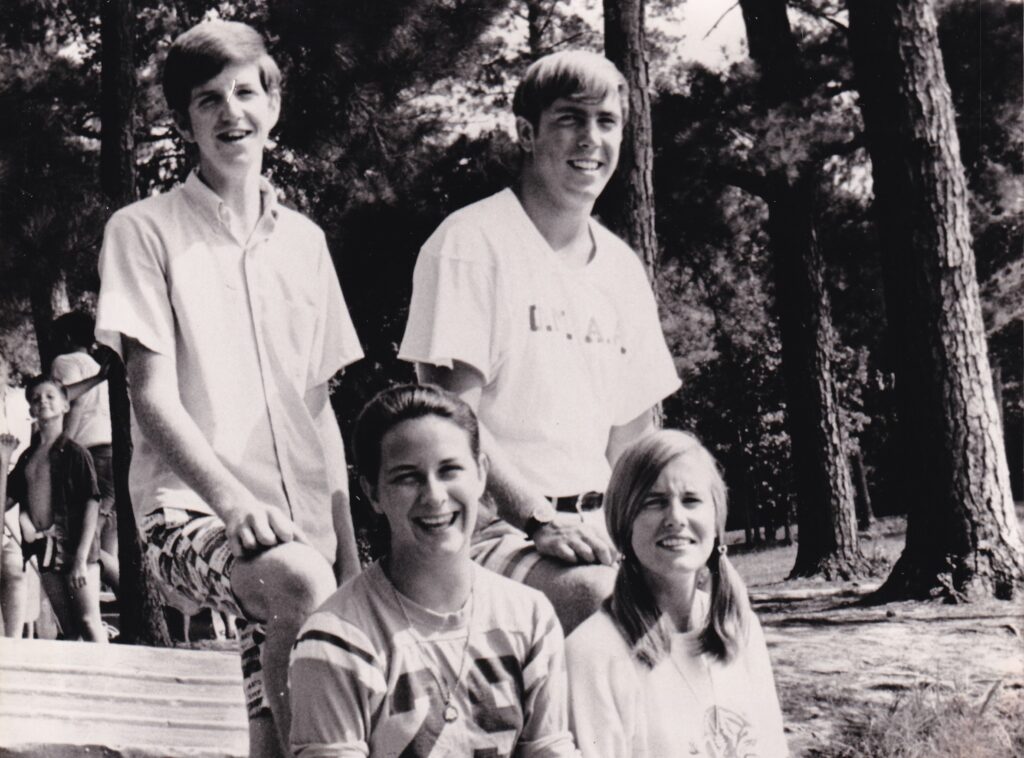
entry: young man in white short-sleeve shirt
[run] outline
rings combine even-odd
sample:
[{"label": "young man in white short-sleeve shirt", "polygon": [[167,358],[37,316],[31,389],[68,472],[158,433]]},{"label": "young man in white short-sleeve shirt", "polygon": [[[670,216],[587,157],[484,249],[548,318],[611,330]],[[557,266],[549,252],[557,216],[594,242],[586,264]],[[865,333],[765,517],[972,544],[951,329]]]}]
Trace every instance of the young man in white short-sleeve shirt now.
[{"label": "young man in white short-sleeve shirt", "polygon": [[243,617],[242,654],[250,728],[250,755],[285,755],[290,721],[287,691],[287,653],[303,620],[336,588],[332,562],[343,580],[359,570],[350,514],[343,443],[329,400],[328,379],[362,355],[321,230],[305,217],[278,204],[274,190],[261,175],[263,148],[280,110],[280,73],[257,32],[242,23],[215,21],[196,26],[174,41],[164,68],[164,91],[182,136],[199,149],[199,167],[181,187],[123,208],[108,222],[100,261],[101,287],[97,312],[97,339],[123,354],[132,391],[135,447],[129,484],[150,563],[171,600],[182,606],[207,606]]},{"label": "young man in white short-sleeve shirt", "polygon": [[516,185],[450,215],[424,245],[416,264],[412,301],[399,357],[416,363],[420,381],[437,383],[463,396],[478,412],[491,465],[488,488],[498,511],[475,534],[474,558],[486,566],[543,590],[551,598],[567,633],[594,610],[611,589],[615,556],[603,523],[601,496],[619,451],[653,427],[652,408],[680,386],[660,325],[655,299],[641,263],[629,247],[590,217],[594,205],[618,162],[627,95],[625,79],[609,61],[596,54],[574,51],[549,55],[533,64],[517,90],[513,107],[523,163]]}]

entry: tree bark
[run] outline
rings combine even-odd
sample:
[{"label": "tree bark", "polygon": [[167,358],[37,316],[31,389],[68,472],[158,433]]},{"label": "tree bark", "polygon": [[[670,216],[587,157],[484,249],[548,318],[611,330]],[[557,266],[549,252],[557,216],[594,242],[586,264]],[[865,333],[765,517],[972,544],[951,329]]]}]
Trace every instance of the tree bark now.
[{"label": "tree bark", "polygon": [[799,533],[797,557],[790,577],[823,575],[827,578],[849,579],[866,572],[869,568],[859,546],[855,516],[853,486],[847,462],[849,446],[839,414],[837,385],[832,370],[832,351],[835,339],[831,321],[829,299],[814,227],[814,199],[816,180],[805,177],[791,185],[783,176],[776,176],[776,188],[768,199],[769,212],[768,227],[772,250],[777,309],[782,347],[782,364],[787,398],[786,423],[791,439],[795,478]]},{"label": "tree bark", "polygon": [[[790,578],[821,574],[828,578],[852,578],[868,572],[870,568],[860,548],[856,525],[854,491],[847,460],[849,447],[839,411],[837,386],[832,371],[832,353],[835,340],[823,262],[817,242],[814,204],[817,176],[814,165],[796,166],[793,179],[779,168],[764,178],[759,192],[769,207],[768,229],[774,273],[775,295],[782,347],[782,367],[787,396],[786,425],[791,439],[798,526],[798,551]],[[799,67],[799,51],[787,16],[785,0],[741,0],[750,56],[760,68],[759,102],[769,108],[794,96],[791,86]]]},{"label": "tree bark", "polygon": [[658,248],[655,227],[655,213],[653,179],[653,141],[649,84],[649,69],[644,14],[644,0],[604,0],[605,55],[623,72],[629,87],[628,108],[618,169],[605,192],[607,197],[602,207],[610,211],[608,221],[617,232],[623,235],[642,260],[653,284],[658,260]]},{"label": "tree bark", "polygon": [[117,208],[136,200],[136,174],[134,158],[134,123],[136,88],[133,36],[134,13],[132,0],[101,0],[101,156],[100,177],[102,190]]},{"label": "tree bark", "polygon": [[527,11],[528,46],[531,61],[535,61],[543,55],[543,37],[545,25],[544,19],[547,15],[543,6],[543,0],[525,0]]},{"label": "tree bark", "polygon": [[851,454],[854,483],[856,490],[856,508],[858,528],[865,531],[874,523],[874,516],[869,489],[867,483],[867,477],[862,454],[856,447]]},{"label": "tree bark", "polygon": [[[134,515],[128,484],[128,475],[132,451],[130,424],[130,405],[125,369],[119,358],[112,356],[108,379],[111,412],[113,463],[119,546],[120,578],[118,600],[121,642],[168,646],[172,644],[164,621],[161,597],[143,559],[143,549]],[[136,75],[133,51],[134,10],[132,0],[101,0],[101,187],[113,207],[119,207],[136,200],[136,175],[134,157],[134,121],[136,90]]]},{"label": "tree bark", "polygon": [[70,302],[68,294],[66,277],[63,272],[58,272],[55,277],[53,271],[37,270],[31,281],[29,291],[30,308],[40,361],[40,369],[42,373],[47,373],[56,354],[56,349],[52,339],[52,323],[54,319],[70,310]]},{"label": "tree bark", "polygon": [[739,0],[746,31],[748,53],[751,59],[758,64],[760,71],[759,87],[761,100],[768,105],[775,105],[791,97],[793,87],[799,71],[799,61],[798,48],[787,15],[787,0]]},{"label": "tree bark", "polygon": [[896,376],[896,402],[902,459],[900,495],[908,505],[907,543],[904,551],[878,596],[882,599],[943,595],[954,600],[980,595],[1009,598],[1024,585],[1024,550],[1010,492],[1009,475],[987,353],[969,222],[966,185],[950,94],[939,49],[935,13],[929,0],[858,0],[849,4],[851,45],[868,148],[873,165],[874,212],[882,246],[887,310]]}]

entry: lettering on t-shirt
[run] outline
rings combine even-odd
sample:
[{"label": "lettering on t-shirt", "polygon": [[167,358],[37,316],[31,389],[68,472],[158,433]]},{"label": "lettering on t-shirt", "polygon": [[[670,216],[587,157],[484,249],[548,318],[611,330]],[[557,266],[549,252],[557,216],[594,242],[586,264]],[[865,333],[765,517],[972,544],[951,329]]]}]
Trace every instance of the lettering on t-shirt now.
[{"label": "lettering on t-shirt", "polygon": [[566,340],[574,340],[583,344],[602,345],[617,348],[620,354],[627,354],[627,349],[622,343],[622,336],[618,319],[608,319],[609,323],[603,323],[596,313],[585,317],[586,327],[574,326],[568,310],[534,304],[528,307],[529,332],[548,333],[564,336]]}]

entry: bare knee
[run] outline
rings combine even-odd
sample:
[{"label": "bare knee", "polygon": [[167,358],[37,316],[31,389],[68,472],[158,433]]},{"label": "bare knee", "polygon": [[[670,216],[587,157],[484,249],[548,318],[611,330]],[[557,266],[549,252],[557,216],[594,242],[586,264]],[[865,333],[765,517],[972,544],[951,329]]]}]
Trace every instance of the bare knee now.
[{"label": "bare knee", "polygon": [[551,562],[543,562],[535,567],[526,578],[526,583],[542,591],[552,603],[566,635],[587,618],[599,609],[600,605],[612,592],[616,570],[602,565],[568,566]]},{"label": "bare knee", "polygon": [[334,576],[327,561],[310,547],[296,543],[288,543],[276,547],[251,560],[237,562],[233,571],[232,586],[248,613],[257,619],[269,623],[281,620],[298,625],[335,590]]}]

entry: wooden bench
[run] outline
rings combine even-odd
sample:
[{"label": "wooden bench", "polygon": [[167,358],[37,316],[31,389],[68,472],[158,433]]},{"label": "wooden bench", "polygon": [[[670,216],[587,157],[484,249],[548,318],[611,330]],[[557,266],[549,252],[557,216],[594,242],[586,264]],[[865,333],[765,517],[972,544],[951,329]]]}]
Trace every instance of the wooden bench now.
[{"label": "wooden bench", "polygon": [[249,742],[238,654],[234,652],[201,651],[56,641],[0,639],[0,755],[57,758],[91,756],[134,758],[204,758],[246,756]]}]

